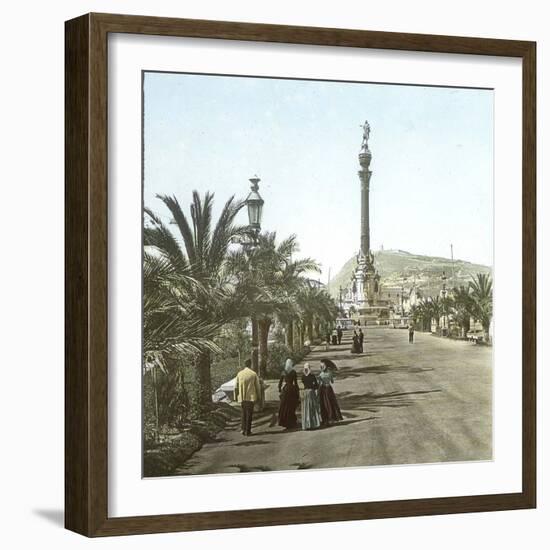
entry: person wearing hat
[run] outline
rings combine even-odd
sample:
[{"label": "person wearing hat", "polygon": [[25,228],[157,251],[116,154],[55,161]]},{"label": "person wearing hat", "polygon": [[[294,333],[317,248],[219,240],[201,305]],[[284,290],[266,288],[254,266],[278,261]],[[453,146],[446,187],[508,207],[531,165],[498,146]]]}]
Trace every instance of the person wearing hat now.
[{"label": "person wearing hat", "polygon": [[359,341],[359,345],[360,353],[363,353],[364,351],[363,342],[364,344],[364,334],[361,328],[359,328],[358,337]]},{"label": "person wearing hat", "polygon": [[317,392],[319,386],[316,377],[311,371],[309,363],[305,363],[301,380],[304,387],[303,397],[301,402],[302,424],[302,430],[310,430],[320,427],[321,423],[320,407]]},{"label": "person wearing hat", "polygon": [[278,417],[278,424],[287,429],[292,429],[296,427],[297,423],[296,409],[300,401],[299,394],[299,389],[297,380],[297,376],[292,359],[288,358],[286,361],[285,366],[280,378],[278,386],[280,397],[280,401]]}]

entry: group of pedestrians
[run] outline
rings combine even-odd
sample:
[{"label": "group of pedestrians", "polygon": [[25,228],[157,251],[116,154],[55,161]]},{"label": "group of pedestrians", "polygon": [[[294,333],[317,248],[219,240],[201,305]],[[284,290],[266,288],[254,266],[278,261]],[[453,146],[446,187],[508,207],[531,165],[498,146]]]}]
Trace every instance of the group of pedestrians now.
[{"label": "group of pedestrians", "polygon": [[[319,373],[317,377],[312,371],[309,363],[305,363],[301,380],[303,388],[303,396],[301,402],[301,411],[302,429],[309,430],[325,426],[343,419],[333,388],[334,378],[332,371],[321,360]],[[280,403],[278,415],[278,424],[288,430],[296,428],[298,423],[296,411],[300,402],[300,390],[297,373],[291,359],[287,359],[284,369],[280,378],[278,387],[280,396]]]},{"label": "group of pedestrians", "polygon": [[[292,359],[287,359],[278,384],[280,400],[278,415],[278,424],[288,430],[298,427],[298,420],[296,412],[301,401],[302,430],[310,430],[325,426],[343,419],[333,388],[334,376],[328,365],[321,360],[319,373],[317,377],[312,371],[309,363],[305,363],[301,380],[303,388],[303,396],[300,401],[300,388],[296,371]],[[252,421],[255,403],[261,400],[261,383],[257,374],[251,367],[251,361],[247,358],[243,369],[239,371],[235,380],[235,398],[241,405],[241,433],[246,436],[251,435]]]},{"label": "group of pedestrians", "polygon": [[343,328],[339,325],[331,331],[327,331],[325,339],[326,343],[326,350],[331,345],[340,345],[342,340],[343,334]]},{"label": "group of pedestrians", "polygon": [[[303,388],[303,396],[300,401],[300,388],[296,371],[292,359],[287,359],[278,384],[280,400],[278,415],[278,424],[288,430],[296,428],[298,424],[298,420],[296,412],[301,402],[301,422],[303,430],[310,430],[325,426],[343,419],[333,387],[334,381],[333,369],[335,365],[330,361],[321,359],[319,375],[314,374],[309,363],[305,363],[301,380]],[[235,388],[235,397],[241,405],[242,413],[241,431],[243,435],[251,435],[252,418],[255,403],[262,400],[261,384],[257,373],[251,369],[251,361],[247,358],[244,368],[237,374]],[[360,327],[353,333],[351,353],[359,354],[364,352],[364,333]],[[332,341],[341,344],[343,329],[339,326],[334,329],[334,334],[327,333],[327,345]],[[410,323],[408,329],[409,343],[414,343],[414,324]]]},{"label": "group of pedestrians", "polygon": [[[364,352],[364,333],[359,324],[359,328],[354,330],[352,338],[352,342],[351,353],[355,354],[359,354]],[[334,345],[340,345],[342,341],[343,333],[343,328],[338,324],[332,331],[333,332],[328,331],[326,335],[326,349],[328,350],[331,344]]]}]

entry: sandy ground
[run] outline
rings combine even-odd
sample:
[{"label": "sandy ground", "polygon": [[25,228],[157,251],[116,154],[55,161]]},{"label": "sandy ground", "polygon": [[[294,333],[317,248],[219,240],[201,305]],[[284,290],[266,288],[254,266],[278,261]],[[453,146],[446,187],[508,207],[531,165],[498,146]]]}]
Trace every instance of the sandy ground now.
[{"label": "sandy ground", "polygon": [[[206,445],[176,471],[182,475],[319,468],[477,460],[492,459],[492,349],[465,342],[452,341],[421,333],[415,333],[415,344],[409,344],[407,330],[383,328],[367,329],[363,355],[350,355],[350,332],[346,333],[341,346],[314,349],[306,359],[317,372],[320,358],[326,357],[335,361],[339,368],[334,388],[345,419],[334,426],[313,431],[285,431],[277,425],[278,394],[276,380],[268,381],[265,411],[255,414],[252,437],[241,436],[239,423],[234,423],[221,432],[216,441]],[[300,378],[302,364],[296,367]]]}]

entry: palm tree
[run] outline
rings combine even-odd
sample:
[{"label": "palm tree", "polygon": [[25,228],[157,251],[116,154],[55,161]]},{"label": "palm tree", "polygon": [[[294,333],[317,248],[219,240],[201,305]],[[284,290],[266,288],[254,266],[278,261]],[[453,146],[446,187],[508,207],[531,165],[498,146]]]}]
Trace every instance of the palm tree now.
[{"label": "palm tree", "polygon": [[297,294],[297,303],[300,309],[300,317],[303,322],[308,340],[313,342],[314,338],[314,326],[320,324],[321,322],[332,323],[338,315],[338,308],[335,302],[325,290],[320,288],[316,285],[308,282],[301,291]]},{"label": "palm tree", "polygon": [[455,287],[452,292],[452,307],[454,319],[460,328],[461,330],[461,337],[465,338],[470,329],[470,320],[472,315],[473,305],[473,300],[471,295],[469,286],[467,287],[461,286],[459,287]]},{"label": "palm tree", "polygon": [[[224,267],[231,241],[245,232],[245,228],[235,225],[234,220],[244,203],[236,202],[233,196],[226,202],[214,227],[212,221],[213,194],[207,192],[203,198],[194,190],[193,200],[190,206],[190,221],[184,213],[175,196],[156,195],[170,211],[183,243],[183,247],[174,235],[149,208],[145,210],[153,226],[144,228],[144,244],[155,248],[161,256],[172,264],[174,270],[179,273],[188,273],[200,286],[203,291],[195,293],[191,298],[188,316],[196,322],[218,327],[231,318],[233,296],[227,281],[224,277]],[[207,411],[211,402],[211,351],[208,347],[194,352],[192,362],[194,379],[190,385],[190,412],[192,417],[202,417]]]},{"label": "palm tree", "polygon": [[252,341],[252,366],[254,370],[259,371],[258,361],[259,320],[262,316],[270,313],[274,307],[275,299],[272,293],[272,286],[267,281],[273,275],[268,266],[271,265],[273,252],[270,247],[266,245],[265,235],[257,235],[256,240],[256,246],[246,245],[238,250],[231,251],[227,258],[226,272],[232,276],[236,294],[241,297],[242,306],[241,311],[243,315],[249,317],[251,321]]},{"label": "palm tree", "polygon": [[[300,307],[298,298],[305,289],[311,286],[309,280],[304,276],[309,272],[316,273],[320,272],[319,264],[314,260],[310,258],[305,258],[294,260],[291,258],[300,250],[295,235],[292,235],[280,243],[278,250],[282,261],[280,266],[281,286],[283,292],[279,306],[276,312],[280,323],[285,324],[285,333],[287,336],[287,344],[291,350],[295,348],[294,330],[299,326],[300,316]],[[302,338],[299,338],[299,348],[303,347]]]},{"label": "palm tree", "polygon": [[155,362],[162,368],[166,368],[167,358],[174,355],[194,353],[217,349],[212,339],[219,328],[219,323],[209,323],[204,320],[191,318],[191,305],[193,296],[204,291],[199,284],[187,272],[178,273],[171,262],[164,257],[145,252],[143,260],[143,353],[144,357],[155,355]]},{"label": "palm tree", "polygon": [[441,312],[441,316],[443,317],[444,328],[446,331],[446,336],[450,335],[449,317],[453,311],[453,307],[454,303],[451,297],[447,295],[440,297]]},{"label": "palm tree", "polygon": [[438,331],[440,321],[443,311],[442,303],[438,295],[435,297],[429,297],[421,300],[415,309],[414,314],[421,318],[424,326],[431,330],[432,319],[436,321],[436,326]]},{"label": "palm tree", "polygon": [[[415,324],[416,325],[419,321],[423,320],[424,315],[422,303],[418,303],[411,306],[409,314]],[[422,328],[424,328],[424,324],[422,321]]]},{"label": "palm tree", "polygon": [[[292,260],[292,255],[297,252],[298,247],[295,234],[276,245],[276,232],[266,232],[257,236],[255,246],[248,246],[229,255],[228,267],[236,279],[237,293],[245,296],[248,303],[248,313],[251,319],[253,346],[253,366],[258,365],[259,374],[264,375],[267,369],[269,332],[276,315],[292,320],[294,312],[294,294],[303,283],[303,273],[318,270],[318,264],[309,258]],[[258,356],[254,356],[256,340],[258,344]]]},{"label": "palm tree", "polygon": [[489,338],[489,330],[493,312],[493,297],[492,278],[487,274],[479,273],[474,277],[473,275],[469,285],[473,302],[472,316],[482,324],[484,334],[484,338],[487,342]]},{"label": "palm tree", "polygon": [[[162,415],[163,423],[184,417],[186,401],[174,389],[183,387],[184,373],[178,360],[184,355],[217,349],[212,339],[219,327],[218,326],[193,317],[190,313],[191,297],[202,290],[199,284],[189,274],[187,270],[178,272],[167,258],[145,252],[143,260],[143,374],[145,383],[148,375],[152,384],[154,429],[155,441],[159,439],[159,428]],[[159,382],[163,393],[163,401],[158,400]],[[145,403],[147,417],[150,404]]]}]

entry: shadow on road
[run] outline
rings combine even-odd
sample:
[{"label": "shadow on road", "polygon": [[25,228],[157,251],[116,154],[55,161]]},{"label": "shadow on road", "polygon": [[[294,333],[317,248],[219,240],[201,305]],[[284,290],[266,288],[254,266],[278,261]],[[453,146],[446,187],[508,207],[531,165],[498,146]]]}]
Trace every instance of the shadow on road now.
[{"label": "shadow on road", "polygon": [[374,354],[369,352],[365,352],[360,354],[353,354],[348,350],[344,352],[337,354],[328,354],[324,351],[313,351],[308,354],[304,360],[310,362],[310,364],[313,360],[322,359],[327,359],[336,362],[345,360],[346,361],[361,359],[367,357],[374,355]]},{"label": "shadow on road", "polygon": [[409,392],[390,392],[382,394],[377,394],[370,392],[363,394],[354,394],[351,392],[343,392],[338,394],[338,400],[340,404],[340,408],[345,411],[352,410],[366,411],[375,413],[382,407],[397,408],[411,406],[417,400],[410,396],[423,395],[442,392],[441,388],[432,390],[425,390]]},{"label": "shadow on road", "polygon": [[343,426],[370,421],[380,418],[381,417],[375,416],[368,416],[370,417],[345,420],[339,421],[324,428],[322,429],[328,429]]},{"label": "shadow on road", "polygon": [[344,380],[348,378],[353,378],[361,376],[363,374],[379,374],[402,373],[408,372],[416,374],[419,373],[433,371],[434,369],[430,367],[399,366],[394,366],[389,364],[384,364],[380,365],[375,365],[356,368],[350,367],[343,367],[337,372],[337,380]]},{"label": "shadow on road", "polygon": [[245,447],[270,444],[268,443],[270,442],[263,440],[248,440],[250,441],[245,441],[234,444],[233,446],[238,447]]}]

